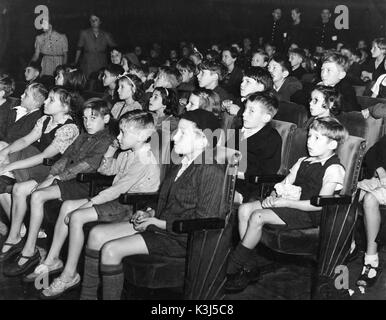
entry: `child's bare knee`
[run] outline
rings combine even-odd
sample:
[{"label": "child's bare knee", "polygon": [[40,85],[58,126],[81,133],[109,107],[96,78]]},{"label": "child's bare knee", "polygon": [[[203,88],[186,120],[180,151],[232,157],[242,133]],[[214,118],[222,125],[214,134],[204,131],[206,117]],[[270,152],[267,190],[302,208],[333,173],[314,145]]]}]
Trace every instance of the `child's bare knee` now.
[{"label": "child's bare knee", "polygon": [[43,192],[39,191],[36,191],[32,193],[31,198],[31,203],[37,204],[38,203],[42,203],[44,201]]},{"label": "child's bare knee", "polygon": [[367,192],[364,197],[364,206],[370,206],[379,205],[379,203],[375,196],[370,192]]},{"label": "child's bare knee", "polygon": [[100,250],[100,249],[106,241],[104,239],[105,235],[103,231],[103,230],[97,227],[95,227],[90,231],[88,239],[88,247],[91,249],[96,250]]},{"label": "child's bare knee", "polygon": [[12,191],[12,195],[15,196],[21,196],[25,194],[26,193],[25,190],[25,185],[22,183],[17,183],[15,184],[14,185]]},{"label": "child's bare knee", "polygon": [[108,242],[103,246],[101,254],[102,263],[105,264],[109,262],[116,261],[118,258],[119,260],[117,249],[116,251],[116,247],[113,242]]}]

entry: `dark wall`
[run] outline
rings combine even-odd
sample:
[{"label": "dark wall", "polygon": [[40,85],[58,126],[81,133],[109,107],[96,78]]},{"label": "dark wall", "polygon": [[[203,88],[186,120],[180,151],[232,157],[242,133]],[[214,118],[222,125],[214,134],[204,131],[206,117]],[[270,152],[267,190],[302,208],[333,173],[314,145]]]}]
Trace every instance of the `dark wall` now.
[{"label": "dark wall", "polygon": [[[124,46],[138,44],[147,46],[155,40],[166,46],[175,46],[181,40],[195,41],[199,48],[218,41],[223,42],[239,41],[246,36],[256,39],[267,26],[271,17],[272,8],[278,6],[282,7],[286,18],[290,18],[290,9],[297,6],[303,10],[303,20],[308,24],[313,24],[319,17],[320,10],[326,6],[332,9],[339,4],[346,4],[350,10],[350,30],[344,35],[349,42],[362,38],[369,40],[377,36],[385,35],[385,19],[386,1],[380,0],[325,0],[319,1],[305,0],[154,0],[21,0],[0,0],[0,13],[2,6],[8,6],[7,18],[10,32],[7,48],[0,64],[15,67],[22,64],[32,58],[34,39],[39,32],[34,28],[35,13],[34,8],[41,3],[48,6],[54,19],[54,26],[60,32],[66,33],[70,46],[70,62],[74,59],[79,30],[88,27],[88,15],[94,11],[104,18],[103,28],[111,32],[119,43]],[[0,31],[0,39],[4,46],[5,38],[4,34]],[[0,14],[0,27],[5,20],[5,16]]]}]

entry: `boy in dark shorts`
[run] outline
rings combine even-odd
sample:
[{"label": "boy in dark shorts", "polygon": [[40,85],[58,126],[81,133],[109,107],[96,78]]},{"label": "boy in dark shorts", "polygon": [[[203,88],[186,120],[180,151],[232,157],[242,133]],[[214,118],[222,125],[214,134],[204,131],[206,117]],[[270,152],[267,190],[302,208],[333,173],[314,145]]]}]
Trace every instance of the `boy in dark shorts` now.
[{"label": "boy in dark shorts", "polygon": [[20,229],[27,210],[27,199],[31,194],[31,216],[27,242],[22,239],[11,247],[8,251],[1,253],[1,259],[6,260],[16,253],[21,252],[20,258],[13,262],[5,272],[8,276],[14,276],[22,274],[32,267],[38,265],[40,258],[39,252],[35,247],[38,234],[42,221],[44,213],[44,203],[49,200],[60,199],[64,201],[71,199],[81,199],[88,196],[88,185],[76,181],[77,174],[83,172],[95,172],[98,168],[104,154],[114,138],[108,131],[106,127],[110,119],[110,112],[107,102],[101,99],[95,98],[89,100],[84,104],[83,117],[83,121],[86,131],[82,133],[64,153],[62,157],[53,165],[47,178],[33,189],[29,187],[30,181],[23,182],[15,184],[12,191],[12,201],[26,204],[23,206],[19,205],[16,210],[12,212],[12,222],[9,240],[14,239],[13,234],[20,234]]},{"label": "boy in dark shorts", "polygon": [[160,169],[155,157],[150,148],[150,137],[156,131],[152,114],[141,110],[135,110],[127,113],[122,116],[119,123],[120,133],[117,140],[122,151],[115,160],[113,157],[119,145],[115,142],[110,146],[105,154],[98,172],[107,175],[115,175],[112,186],[102,191],[91,199],[85,197],[79,200],[65,201],[62,205],[55,229],[54,239],[46,259],[35,270],[35,276],[44,273],[51,273],[61,268],[62,264],[59,258],[61,247],[69,233],[69,242],[68,257],[63,271],[59,277],[55,279],[48,288],[42,291],[41,296],[45,299],[52,299],[60,296],[67,290],[79,284],[81,278],[77,272],[77,265],[84,241],[83,225],[92,221],[106,222],[119,222],[131,218],[132,212],[131,206],[120,204],[118,197],[123,193],[154,192],[158,190],[160,182]]},{"label": "boy in dark shorts", "polygon": [[204,218],[223,215],[220,210],[224,172],[223,166],[218,164],[208,164],[195,160],[200,158],[209,147],[209,140],[204,132],[216,130],[220,125],[218,120],[212,113],[205,110],[198,109],[184,113],[178,125],[178,129],[173,139],[175,143],[175,152],[183,156],[181,163],[170,170],[161,187],[157,209],[137,212],[130,221],[112,225],[100,225],[92,229],[87,243],[84,276],[82,287],[81,299],[96,299],[99,280],[99,264],[103,279],[103,300],[115,300],[120,299],[123,283],[122,258],[137,254],[155,254],[172,257],[186,257],[187,236],[176,234],[171,230],[174,220]]},{"label": "boy in dark shorts", "polygon": [[334,118],[330,117],[318,118],[310,125],[308,137],[307,146],[310,157],[300,158],[283,181],[275,186],[276,192],[261,202],[257,201],[241,205],[238,212],[239,230],[241,241],[231,255],[228,267],[228,278],[224,288],[231,293],[244,290],[250,282],[257,281],[259,274],[259,270],[256,266],[256,258],[254,250],[261,238],[263,226],[267,224],[287,229],[298,229],[319,226],[321,208],[311,205],[310,200],[312,196],[320,195],[327,196],[332,195],[343,188],[345,171],[338,158],[335,151],[348,135],[346,129]]}]

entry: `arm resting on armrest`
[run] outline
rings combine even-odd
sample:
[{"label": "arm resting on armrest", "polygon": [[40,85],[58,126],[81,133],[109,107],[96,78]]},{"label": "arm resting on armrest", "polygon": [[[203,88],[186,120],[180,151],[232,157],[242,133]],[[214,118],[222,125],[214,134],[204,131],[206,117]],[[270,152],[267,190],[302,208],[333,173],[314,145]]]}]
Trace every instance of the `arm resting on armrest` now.
[{"label": "arm resting on armrest", "polygon": [[180,220],[174,221],[172,228],[174,233],[188,233],[196,231],[207,230],[219,229],[224,228],[225,224],[225,220],[220,218],[208,218],[206,219],[198,219],[184,220]]},{"label": "arm resting on armrest", "polygon": [[352,200],[352,197],[348,195],[340,196],[342,195],[334,195],[332,196],[316,196],[311,198],[311,204],[314,206],[322,206],[335,205],[350,204]]},{"label": "arm resting on armrest", "polygon": [[99,184],[108,185],[112,185],[113,181],[115,176],[106,176],[99,173],[79,173],[77,176],[77,181],[86,183],[89,182],[96,182]]}]

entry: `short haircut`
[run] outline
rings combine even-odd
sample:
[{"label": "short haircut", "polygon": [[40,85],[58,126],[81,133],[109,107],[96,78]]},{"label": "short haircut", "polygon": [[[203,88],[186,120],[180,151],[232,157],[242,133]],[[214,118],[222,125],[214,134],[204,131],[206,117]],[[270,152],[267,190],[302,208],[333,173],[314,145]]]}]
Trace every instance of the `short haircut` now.
[{"label": "short haircut", "polygon": [[120,65],[113,64],[109,64],[109,65],[105,67],[105,71],[107,71],[112,75],[115,77],[117,77],[125,72],[122,66]]},{"label": "short haircut", "polygon": [[292,8],[291,11],[295,11],[297,14],[301,13],[300,9],[296,7],[294,8]]},{"label": "short haircut", "polygon": [[46,88],[43,84],[39,83],[32,83],[25,89],[27,90],[31,90],[34,100],[40,105],[42,105],[47,98],[48,96],[48,92]]},{"label": "short haircut", "polygon": [[253,56],[257,54],[263,57],[264,61],[264,62],[268,62],[269,61],[269,57],[266,52],[262,49],[257,49],[253,51],[251,56],[253,57]]},{"label": "short haircut", "polygon": [[331,53],[327,53],[325,57],[324,56],[323,64],[327,62],[336,64],[346,72],[348,70],[349,66],[349,62],[347,57],[338,53],[330,52]]},{"label": "short haircut", "polygon": [[39,75],[42,71],[42,68],[40,64],[37,62],[31,61],[27,66],[27,68],[32,68],[39,72]]},{"label": "short haircut", "polygon": [[268,70],[264,68],[260,67],[250,67],[244,72],[244,76],[251,78],[264,85],[264,90],[269,90],[273,89],[273,82],[272,77]]},{"label": "short haircut", "polygon": [[318,132],[332,140],[335,140],[339,145],[343,144],[348,137],[348,133],[346,129],[336,118],[332,117],[325,117],[321,118],[318,118],[313,121],[308,129],[310,130],[312,129]]},{"label": "short haircut", "polygon": [[236,48],[232,46],[233,47],[227,47],[223,48],[222,52],[227,51],[229,51],[231,56],[233,59],[237,59],[239,55],[239,53],[237,49]]},{"label": "short haircut", "polygon": [[270,61],[274,61],[280,65],[282,67],[283,71],[288,71],[289,73],[292,69],[290,64],[288,60],[284,55],[277,53],[275,53],[272,57]]},{"label": "short haircut", "polygon": [[219,81],[221,81],[224,77],[227,71],[226,72],[226,67],[221,63],[213,61],[204,60],[203,62],[198,65],[198,69],[199,71],[208,70],[218,75]]},{"label": "short haircut", "polygon": [[176,88],[181,82],[182,78],[181,73],[175,68],[165,66],[161,66],[159,69],[159,74],[162,73],[165,75],[169,82],[172,88]]},{"label": "short haircut", "polygon": [[4,97],[6,98],[8,97],[14,92],[15,88],[15,84],[14,79],[8,76],[6,76],[0,79],[0,91],[4,91],[5,92]]},{"label": "short haircut", "polygon": [[148,137],[150,138],[151,134],[155,131],[155,127],[153,115],[149,112],[144,111],[140,110],[134,110],[128,112],[121,116],[120,121],[119,119],[119,124],[121,128],[127,128],[131,126],[139,130],[148,130],[149,132]]},{"label": "short haircut", "polygon": [[276,114],[278,110],[279,104],[278,100],[272,90],[268,90],[266,91],[254,93],[248,96],[247,101],[253,102],[251,103],[257,102],[261,103],[265,108],[268,114],[273,118]]},{"label": "short haircut", "polygon": [[196,71],[196,67],[192,60],[187,58],[181,58],[177,63],[176,67],[179,69],[186,70],[189,72],[195,73]]},{"label": "short haircut", "polygon": [[289,50],[289,54],[295,54],[299,55],[302,59],[304,62],[305,58],[305,53],[303,49],[298,48],[294,48],[294,49]]},{"label": "short haircut", "polygon": [[103,117],[106,115],[110,115],[110,112],[109,103],[103,99],[99,98],[91,98],[84,102],[83,109],[83,111],[87,109],[91,109],[93,114],[99,115],[99,116]]},{"label": "short haircut", "polygon": [[322,93],[324,97],[325,101],[325,107],[329,109],[330,109],[330,113],[334,115],[338,115],[341,111],[342,101],[342,95],[339,93],[335,87],[331,87],[322,85],[318,85],[312,90],[314,91],[318,91]]},{"label": "short haircut", "polygon": [[376,38],[373,40],[373,44],[376,44],[380,49],[381,50],[385,52],[386,50],[386,39],[382,37],[383,38]]},{"label": "short haircut", "polygon": [[165,110],[164,111],[165,115],[170,115],[177,116],[178,114],[178,99],[176,94],[174,90],[161,87],[156,87],[153,92],[158,91],[161,95],[162,100],[162,104],[166,106]]}]

